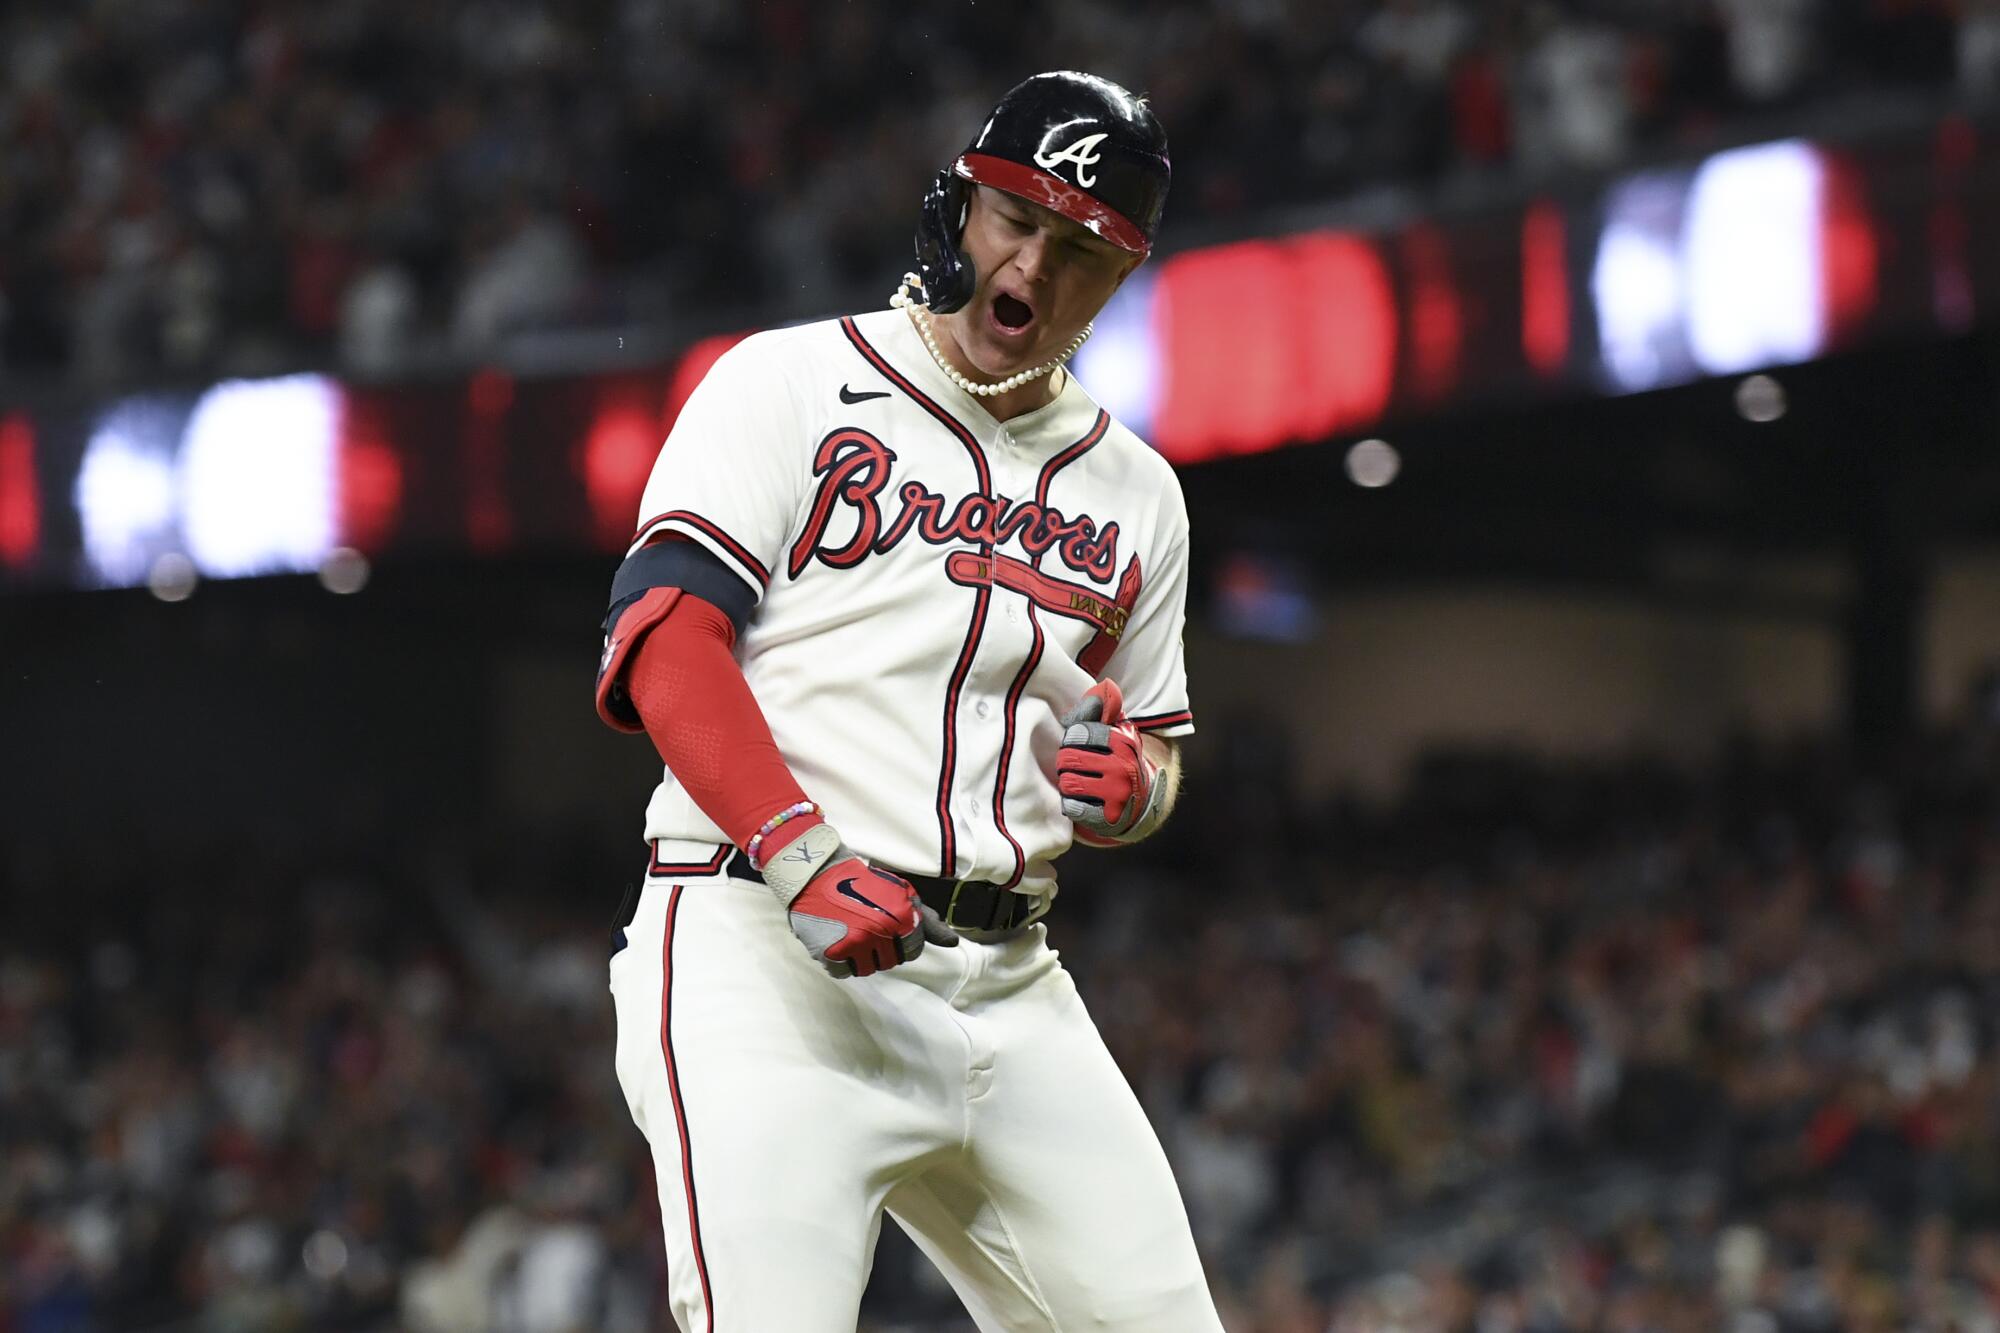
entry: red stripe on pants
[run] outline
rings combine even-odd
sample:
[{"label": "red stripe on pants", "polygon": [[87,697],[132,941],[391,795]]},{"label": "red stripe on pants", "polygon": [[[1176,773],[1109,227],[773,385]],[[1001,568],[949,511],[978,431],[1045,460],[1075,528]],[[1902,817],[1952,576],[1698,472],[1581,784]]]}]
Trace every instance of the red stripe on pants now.
[{"label": "red stripe on pants", "polygon": [[683,1180],[693,1252],[699,1277],[709,1333],[714,1333],[715,1326],[712,1297],[700,1232],[696,1194],[692,1171],[690,1137],[679,1084],[671,1034],[672,953],[677,912],[684,886],[676,884],[672,889],[666,913],[662,954],[662,988],[660,1038],[680,1147]]}]

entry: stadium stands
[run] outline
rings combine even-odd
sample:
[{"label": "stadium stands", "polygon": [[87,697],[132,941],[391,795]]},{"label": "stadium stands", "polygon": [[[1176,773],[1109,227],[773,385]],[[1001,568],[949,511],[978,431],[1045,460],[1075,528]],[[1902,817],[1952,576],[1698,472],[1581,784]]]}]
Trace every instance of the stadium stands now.
[{"label": "stadium stands", "polygon": [[[1161,844],[1077,864],[1052,927],[1104,1034],[1163,1132],[1234,1328],[1274,1332],[1990,1329],[2000,1317],[2000,1165],[1990,1128],[2000,1075],[2000,727],[1989,717],[1925,740],[1890,781],[1860,779],[1835,746],[1741,747],[1693,775],[1643,761],[1577,767],[1506,754],[1440,756],[1392,808],[1310,804],[1253,776],[1284,768],[1279,731],[1236,720],[1230,753]],[[13,931],[0,948],[0,1328],[657,1329],[660,1264],[648,1161],[617,1100],[601,962],[619,875],[599,849],[510,837],[506,853],[465,862],[414,825],[351,865],[302,865],[294,852],[221,847],[165,876],[120,849],[61,859],[10,849],[10,906],[68,896],[96,907],[84,929]],[[869,1308],[879,1318],[944,1319],[953,1307],[892,1272]]]},{"label": "stadium stands", "polygon": [[812,315],[894,279],[919,186],[978,109],[1022,74],[1055,63],[1096,69],[1151,93],[1174,137],[1176,243],[1274,208],[1415,183],[1599,168],[1648,147],[1708,147],[1790,115],[1903,96],[1983,98],[2000,80],[2000,14],[1991,3],[1876,3],[1819,11],[1787,0],[1604,0],[1473,5],[1460,0],[1396,0],[1383,6],[1063,0],[1003,6],[858,0],[838,5],[491,0],[473,5],[121,2],[10,4],[0,31],[0,375],[68,368],[91,380],[155,373],[240,373],[336,363],[361,371],[408,368],[414,350],[471,358],[518,329],[652,319],[704,309]]}]

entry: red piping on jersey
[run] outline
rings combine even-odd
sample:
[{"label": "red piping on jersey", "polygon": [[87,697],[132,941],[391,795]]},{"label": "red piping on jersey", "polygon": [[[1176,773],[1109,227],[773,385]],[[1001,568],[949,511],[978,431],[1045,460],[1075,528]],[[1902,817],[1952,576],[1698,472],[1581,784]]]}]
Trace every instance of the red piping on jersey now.
[{"label": "red piping on jersey", "polygon": [[699,1224],[697,1200],[691,1160],[691,1140],[680,1087],[671,1034],[672,955],[678,906],[684,887],[676,883],[667,904],[662,951],[662,986],[660,1039],[680,1148],[683,1181],[693,1253],[701,1287],[704,1311],[709,1333],[714,1333],[715,1323],[711,1289]]},{"label": "red piping on jersey", "polygon": [[944,712],[944,752],[941,769],[937,806],[943,840],[941,849],[940,876],[947,879],[956,878],[956,856],[955,833],[949,808],[949,800],[955,773],[956,751],[956,712],[965,679],[980,642],[990,601],[990,586],[977,590],[973,617],[962,650],[947,688]]},{"label": "red piping on jersey", "polygon": [[[1025,875],[1025,851],[1006,828],[1004,809],[1019,703],[1028,682],[1039,663],[1045,644],[1045,636],[1036,613],[1036,601],[1031,594],[1028,599],[1028,617],[1034,633],[1034,642],[1028,655],[1011,686],[1005,702],[1005,726],[992,805],[997,825],[1015,853],[1015,869],[1003,887],[1013,889]],[[1043,467],[1036,486],[1036,505],[1046,511],[1049,489],[1055,473],[1085,453],[1104,437],[1110,418],[1101,408],[1091,427],[1083,437],[1054,456]],[[1037,554],[1026,572],[1038,579],[1041,555]],[[996,553],[993,558],[996,569],[1003,559],[1011,565],[1017,562]]]},{"label": "red piping on jersey", "polygon": [[711,538],[753,574],[761,587],[768,589],[771,577],[769,569],[730,535],[711,521],[689,511],[669,511],[649,519],[639,525],[636,535],[643,535],[657,525],[671,523],[689,527]]},{"label": "red piping on jersey", "polygon": [[1126,719],[1139,731],[1151,731],[1192,722],[1192,710],[1178,711]]},{"label": "red piping on jersey", "polygon": [[959,420],[916,387],[910,380],[897,370],[865,339],[852,316],[841,319],[841,327],[849,340],[871,365],[955,435],[970,452],[978,475],[980,492],[989,499],[993,498],[989,469],[976,436]]},{"label": "red piping on jersey", "polygon": [[1025,875],[1025,850],[1005,825],[1004,805],[1018,708],[1024,689],[1041,658],[1045,640],[1044,633],[1034,612],[1034,604],[1030,602],[1027,616],[1034,633],[1033,644],[1005,699],[1005,725],[992,806],[996,823],[1013,852],[1014,868],[1003,887],[1013,889]]},{"label": "red piping on jersey", "polygon": [[[976,590],[973,614],[968,633],[947,686],[943,720],[943,752],[936,805],[941,837],[940,878],[956,878],[956,839],[949,806],[956,761],[956,713],[961,692],[982,635],[991,593],[990,586]],[[994,499],[989,468],[978,440],[966,426],[921,391],[864,338],[851,316],[840,320],[843,333],[859,353],[891,383],[942,424],[965,446],[976,469],[979,493],[990,501]],[[981,544],[982,554],[991,554],[991,544]]]},{"label": "red piping on jersey", "polygon": [[652,855],[647,874],[652,877],[706,877],[719,873],[727,859],[734,849],[730,846],[719,847],[709,862],[672,864],[661,862],[659,858],[659,839],[651,843]]},{"label": "red piping on jersey", "polygon": [[1036,504],[1043,509],[1047,508],[1050,485],[1056,473],[1097,444],[1107,431],[1110,420],[1108,413],[1100,410],[1090,430],[1082,437],[1049,460],[1041,472],[1036,489]]}]

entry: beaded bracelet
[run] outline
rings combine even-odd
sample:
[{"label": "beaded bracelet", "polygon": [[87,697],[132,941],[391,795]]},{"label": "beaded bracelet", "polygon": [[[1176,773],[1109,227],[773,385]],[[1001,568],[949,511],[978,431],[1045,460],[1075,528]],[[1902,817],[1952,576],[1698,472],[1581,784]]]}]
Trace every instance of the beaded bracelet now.
[{"label": "beaded bracelet", "polygon": [[801,801],[781,811],[765,822],[749,840],[745,849],[750,868],[761,872],[763,866],[758,854],[764,839],[782,825],[795,818],[809,814],[818,814],[824,816],[823,810],[816,804],[810,801]]}]

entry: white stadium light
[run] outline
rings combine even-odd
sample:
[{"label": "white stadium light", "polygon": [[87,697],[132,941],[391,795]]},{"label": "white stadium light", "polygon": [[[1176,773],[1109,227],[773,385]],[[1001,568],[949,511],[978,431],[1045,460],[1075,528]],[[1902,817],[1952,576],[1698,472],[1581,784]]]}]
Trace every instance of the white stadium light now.
[{"label": "white stadium light", "polygon": [[319,570],[336,543],[338,491],[336,470],[340,388],[323,376],[299,375],[269,380],[224,382],[201,397],[190,417],[181,458],[182,520],[188,550],[201,572],[214,578]]},{"label": "white stadium light", "polygon": [[1154,275],[1143,271],[1132,274],[1095,320],[1092,336],[1072,359],[1079,381],[1104,410],[1144,439],[1149,439],[1159,387],[1160,356],[1154,331]]},{"label": "white stadium light", "polygon": [[96,579],[109,586],[136,586],[146,581],[155,559],[177,543],[175,512],[177,486],[172,454],[179,421],[175,413],[143,400],[127,400],[113,406],[100,420],[86,444],[74,491],[86,559]]},{"label": "white stadium light", "polygon": [[318,571],[319,581],[327,591],[340,595],[348,595],[360,592],[366,585],[372,572],[370,563],[364,554],[351,547],[342,546],[332,549]]},{"label": "white stadium light", "polygon": [[153,561],[147,575],[147,585],[154,596],[163,602],[174,603],[183,601],[192,595],[198,581],[198,573],[192,561],[185,554],[170,550]]},{"label": "white stadium light", "polygon": [[1681,329],[1684,305],[1683,276],[1674,240],[1681,186],[1676,178],[1643,175],[1623,183],[1609,197],[1591,280],[1604,368],[1618,387],[1631,391],[1653,388],[1677,376],[1685,359]]},{"label": "white stadium light", "polygon": [[1823,350],[1825,327],[1821,257],[1823,168],[1818,152],[1804,142],[1788,141],[1728,151],[1711,157],[1696,172],[1688,201],[1681,256],[1687,284],[1687,338],[1697,365],[1712,375],[1809,360]]},{"label": "white stadium light", "polygon": [[1351,480],[1358,486],[1372,489],[1386,486],[1395,480],[1400,471],[1401,461],[1399,452],[1384,440],[1371,438],[1358,442],[1349,449],[1345,461],[1345,468]]},{"label": "white stadium light", "polygon": [[1782,385],[1768,374],[1755,374],[1745,378],[1737,385],[1734,395],[1735,406],[1740,416],[1747,421],[1761,424],[1775,421],[1783,417],[1788,407],[1787,395]]}]

